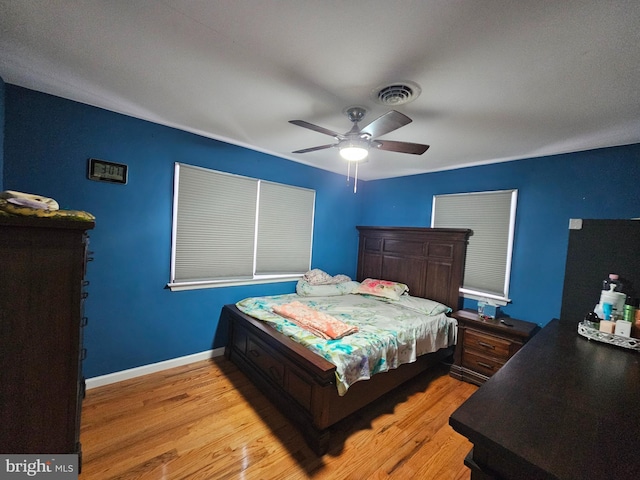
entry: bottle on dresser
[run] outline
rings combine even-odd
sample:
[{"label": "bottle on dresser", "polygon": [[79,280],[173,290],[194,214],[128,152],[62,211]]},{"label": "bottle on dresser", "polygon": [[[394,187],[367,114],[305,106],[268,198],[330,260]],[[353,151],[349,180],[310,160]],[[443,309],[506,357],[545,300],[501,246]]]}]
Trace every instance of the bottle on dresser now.
[{"label": "bottle on dresser", "polygon": [[[627,296],[623,290],[623,285],[617,274],[609,274],[609,277],[603,281],[603,290],[601,291],[600,300],[593,311],[602,319],[615,321],[623,318],[624,307],[627,297]],[[609,312],[605,304],[611,305],[611,311]],[[610,314],[611,318],[605,318],[606,313],[611,313]]]},{"label": "bottle on dresser", "polygon": [[602,289],[599,302],[596,306],[594,310],[599,317],[603,319],[599,325],[599,330],[603,332],[629,337],[631,333],[630,322],[617,323],[623,319],[624,306],[628,296],[623,291],[623,286],[618,274],[612,273],[602,283]]},{"label": "bottle on dresser", "polygon": [[640,338],[640,309],[636,309],[635,314],[635,322],[633,327],[632,325],[632,337],[635,338]]}]

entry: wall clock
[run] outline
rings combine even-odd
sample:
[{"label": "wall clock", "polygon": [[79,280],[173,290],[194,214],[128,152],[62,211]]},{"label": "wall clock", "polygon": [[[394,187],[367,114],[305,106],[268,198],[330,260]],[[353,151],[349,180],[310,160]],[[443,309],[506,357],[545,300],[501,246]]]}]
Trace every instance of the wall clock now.
[{"label": "wall clock", "polygon": [[128,175],[128,167],[127,165],[91,158],[88,164],[88,178],[97,181],[102,181],[111,183],[126,184]]}]

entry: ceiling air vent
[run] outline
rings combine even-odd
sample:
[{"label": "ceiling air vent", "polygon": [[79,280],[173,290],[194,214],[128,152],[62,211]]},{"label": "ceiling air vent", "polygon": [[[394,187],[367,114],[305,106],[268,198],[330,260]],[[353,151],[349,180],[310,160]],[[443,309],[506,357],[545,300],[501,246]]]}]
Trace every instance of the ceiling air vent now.
[{"label": "ceiling air vent", "polygon": [[408,103],[416,99],[420,95],[421,91],[420,87],[416,84],[411,82],[399,82],[379,87],[373,92],[373,98],[376,102],[384,105],[395,106]]}]

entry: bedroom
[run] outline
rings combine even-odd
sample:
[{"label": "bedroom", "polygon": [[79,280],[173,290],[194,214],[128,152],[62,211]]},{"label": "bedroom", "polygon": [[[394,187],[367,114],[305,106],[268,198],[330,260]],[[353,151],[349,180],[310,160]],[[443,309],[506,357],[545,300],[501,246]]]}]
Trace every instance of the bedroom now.
[{"label": "bedroom", "polygon": [[[2,188],[40,193],[57,199],[63,206],[91,211],[99,220],[91,235],[91,249],[97,253],[87,272],[91,293],[86,308],[90,323],[84,334],[88,355],[83,366],[86,378],[93,378],[224,347],[227,333],[217,327],[221,306],[249,296],[292,291],[296,282],[176,292],[168,291],[173,164],[178,161],[317,190],[312,264],[331,273],[356,274],[357,225],[429,226],[433,194],[518,188],[519,194],[511,289],[512,303],[503,309],[508,315],[542,324],[559,315],[570,218],[630,218],[639,216],[640,138],[618,145],[496,163],[360,182],[357,194],[345,185],[344,174],[316,168],[265,153],[66,99],[12,83],[1,70],[4,131],[2,138]],[[86,179],[86,162],[91,156],[129,165],[130,177],[128,185],[108,185]],[[628,98],[637,99],[637,90],[627,87]],[[291,150],[306,143],[287,145]],[[638,115],[630,119],[638,125]]]}]

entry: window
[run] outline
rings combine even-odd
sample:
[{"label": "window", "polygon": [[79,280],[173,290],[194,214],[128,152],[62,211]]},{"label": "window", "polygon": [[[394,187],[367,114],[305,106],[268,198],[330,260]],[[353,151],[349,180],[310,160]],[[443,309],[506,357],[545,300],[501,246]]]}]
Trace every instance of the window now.
[{"label": "window", "polygon": [[297,278],[310,269],[315,195],[315,191],[211,170],[184,164],[175,163],[170,289],[177,290],[277,281]]},{"label": "window", "polygon": [[470,228],[474,233],[470,236],[467,251],[463,286],[460,290],[465,297],[477,299],[491,299],[502,305],[509,302],[509,286],[515,222],[517,190],[506,190],[444,195],[435,195],[433,200],[432,227],[445,228]]}]

